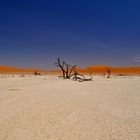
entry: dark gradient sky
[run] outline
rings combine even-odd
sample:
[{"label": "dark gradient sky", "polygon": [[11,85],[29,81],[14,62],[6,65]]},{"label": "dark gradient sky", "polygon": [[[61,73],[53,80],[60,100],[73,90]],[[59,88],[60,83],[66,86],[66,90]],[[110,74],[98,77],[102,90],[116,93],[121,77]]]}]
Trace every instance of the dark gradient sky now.
[{"label": "dark gradient sky", "polygon": [[140,66],[140,1],[128,0],[27,0],[7,0],[3,1],[0,1],[0,65],[7,65],[17,67],[28,67],[48,69],[52,67],[52,63],[57,59],[55,58],[60,57],[72,64],[77,64],[82,67],[85,67],[89,65],[109,65],[118,67],[119,66]]}]

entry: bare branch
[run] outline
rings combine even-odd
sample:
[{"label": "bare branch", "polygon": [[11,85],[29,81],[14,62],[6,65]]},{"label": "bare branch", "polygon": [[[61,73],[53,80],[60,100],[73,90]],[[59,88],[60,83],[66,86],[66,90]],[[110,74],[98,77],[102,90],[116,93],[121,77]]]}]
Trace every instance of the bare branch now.
[{"label": "bare branch", "polygon": [[63,76],[64,79],[68,79],[73,78],[73,80],[81,82],[84,81],[91,81],[92,79],[93,78],[86,79],[84,75],[78,73],[76,70],[77,65],[71,66],[73,65],[68,64],[64,61],[61,61],[60,58],[57,58],[58,63],[57,61],[57,63],[53,63],[57,66],[60,67],[61,70],[63,74],[62,78]]},{"label": "bare branch", "polygon": [[112,71],[111,72],[111,67],[107,67],[106,69],[108,74],[107,78],[110,78],[111,73]]}]

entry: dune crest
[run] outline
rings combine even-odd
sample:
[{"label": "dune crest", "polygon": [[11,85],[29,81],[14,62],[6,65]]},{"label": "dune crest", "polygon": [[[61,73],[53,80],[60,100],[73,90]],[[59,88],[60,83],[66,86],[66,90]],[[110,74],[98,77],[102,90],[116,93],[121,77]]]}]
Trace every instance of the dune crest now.
[{"label": "dune crest", "polygon": [[47,72],[48,71],[38,69],[24,68],[17,68],[5,66],[0,66],[0,73],[5,74],[12,74],[10,73],[15,74],[21,74],[19,73],[24,74],[31,74],[35,72],[35,71],[43,73]]},{"label": "dune crest", "polygon": [[[97,74],[105,74],[106,72],[106,68],[109,67],[111,68],[112,72],[112,74],[137,74],[135,75],[140,74],[140,67],[116,67],[104,66],[100,65],[102,66],[91,66],[84,68],[77,67],[77,71],[81,73],[88,74],[92,74],[90,73]],[[44,74],[59,74],[62,72],[58,69],[48,70],[35,69],[29,68],[19,68],[4,66],[0,66],[0,73],[3,74],[11,73],[18,74],[20,73],[25,74],[31,74],[35,72],[33,71],[37,71]]]}]

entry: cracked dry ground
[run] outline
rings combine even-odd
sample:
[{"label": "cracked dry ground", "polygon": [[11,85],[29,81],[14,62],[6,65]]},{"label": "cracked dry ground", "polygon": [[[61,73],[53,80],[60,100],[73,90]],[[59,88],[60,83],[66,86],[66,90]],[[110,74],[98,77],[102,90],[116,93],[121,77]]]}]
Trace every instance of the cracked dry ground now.
[{"label": "cracked dry ground", "polygon": [[111,79],[106,79],[102,77],[95,77],[93,81],[80,83],[74,81],[68,80],[57,79],[57,77],[51,76],[43,77],[26,77],[22,78],[17,77],[13,78],[0,78],[0,124],[0,140],[140,140],[140,81],[140,77],[132,77],[120,78],[114,77]]}]

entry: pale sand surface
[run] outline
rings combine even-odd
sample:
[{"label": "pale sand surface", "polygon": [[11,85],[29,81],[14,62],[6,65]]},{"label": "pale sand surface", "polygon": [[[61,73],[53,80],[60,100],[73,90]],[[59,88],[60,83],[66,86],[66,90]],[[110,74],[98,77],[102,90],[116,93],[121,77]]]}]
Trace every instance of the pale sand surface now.
[{"label": "pale sand surface", "polygon": [[103,77],[96,76],[93,81],[83,82],[82,83],[70,80],[65,80],[52,76],[30,77],[23,77],[15,76],[17,77],[0,78],[0,140],[140,140],[140,77],[114,77],[110,79],[107,79]]}]

